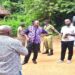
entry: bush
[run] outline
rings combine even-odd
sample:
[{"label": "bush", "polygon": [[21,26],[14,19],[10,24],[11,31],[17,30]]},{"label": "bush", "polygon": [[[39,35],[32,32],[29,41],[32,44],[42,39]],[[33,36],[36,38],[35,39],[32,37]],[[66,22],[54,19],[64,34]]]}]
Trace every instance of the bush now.
[{"label": "bush", "polygon": [[19,26],[19,22],[20,21],[16,20],[11,19],[13,20],[8,19],[10,20],[0,20],[0,25],[8,25],[12,27],[13,35],[14,36],[16,36],[17,32],[18,24]]},{"label": "bush", "polygon": [[25,28],[27,28],[30,24],[31,26],[31,23],[34,18],[32,17],[31,19],[30,16],[27,16],[18,14],[14,14],[8,17],[4,17],[6,18],[0,20],[0,25],[8,25],[12,27],[13,35],[14,36],[18,35],[17,34],[17,29],[19,25],[21,20],[23,19],[25,23]]}]

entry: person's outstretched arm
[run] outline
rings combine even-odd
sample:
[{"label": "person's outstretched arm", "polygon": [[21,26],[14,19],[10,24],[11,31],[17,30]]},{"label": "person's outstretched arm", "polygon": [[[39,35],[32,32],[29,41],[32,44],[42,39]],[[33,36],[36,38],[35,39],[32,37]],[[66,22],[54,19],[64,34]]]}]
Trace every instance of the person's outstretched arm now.
[{"label": "person's outstretched arm", "polygon": [[28,51],[27,48],[23,46],[21,42],[17,40],[12,46],[13,51],[14,50],[21,55],[28,55]]}]

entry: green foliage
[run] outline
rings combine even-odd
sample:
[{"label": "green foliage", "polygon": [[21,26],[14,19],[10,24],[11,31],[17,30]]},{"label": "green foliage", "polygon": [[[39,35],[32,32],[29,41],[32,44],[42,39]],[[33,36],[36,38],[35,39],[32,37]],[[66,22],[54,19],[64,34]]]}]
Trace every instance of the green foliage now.
[{"label": "green foliage", "polygon": [[24,5],[21,4],[21,2],[15,3],[17,2],[12,2],[9,0],[8,0],[4,2],[3,5],[5,8],[11,11],[11,13],[22,13],[24,10]]},{"label": "green foliage", "polygon": [[14,19],[11,20],[9,19],[7,20],[0,20],[0,25],[10,25],[12,28],[13,32],[13,36],[16,36],[17,29],[19,25],[19,21]]},{"label": "green foliage", "polygon": [[62,24],[63,24],[63,20],[66,18],[72,18],[72,17],[75,13],[75,0],[0,0],[0,4],[3,6],[7,9],[11,11],[11,16],[7,19],[1,20],[0,23],[3,24],[8,24],[12,26],[14,30],[13,31],[15,35],[16,33],[16,31],[21,19],[25,19],[24,20],[26,24],[26,27],[31,24],[32,20],[37,19],[41,20],[39,21],[44,21],[45,18],[51,18],[53,24],[56,24],[56,26],[59,30]]}]

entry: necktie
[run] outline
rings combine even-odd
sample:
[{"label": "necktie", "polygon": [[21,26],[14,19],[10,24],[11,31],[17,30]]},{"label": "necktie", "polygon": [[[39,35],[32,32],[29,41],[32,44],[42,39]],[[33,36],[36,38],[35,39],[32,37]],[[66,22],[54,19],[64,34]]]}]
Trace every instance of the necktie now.
[{"label": "necktie", "polygon": [[36,41],[36,38],[37,34],[36,36],[37,28],[35,28],[35,31],[34,42]]}]

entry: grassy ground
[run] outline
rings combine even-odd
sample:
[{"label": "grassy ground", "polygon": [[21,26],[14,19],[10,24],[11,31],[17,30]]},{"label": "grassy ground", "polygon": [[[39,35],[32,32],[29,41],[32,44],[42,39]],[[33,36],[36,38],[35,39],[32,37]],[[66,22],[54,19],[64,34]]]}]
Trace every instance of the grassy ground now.
[{"label": "grassy ground", "polygon": [[[54,46],[54,55],[52,56],[42,55],[44,54],[39,53],[38,60],[37,59],[38,63],[37,64],[33,64],[32,61],[32,55],[31,58],[28,64],[27,64],[23,66],[23,72],[22,70],[23,74],[24,75],[75,75],[75,54],[74,55],[72,61],[72,63],[71,64],[67,64],[67,53],[66,55],[65,62],[63,63],[57,63],[58,59],[59,61],[60,55],[60,41],[56,36],[54,39],[54,44],[53,42]],[[24,57],[22,55],[22,61]],[[73,52],[75,53],[75,51]]]}]

